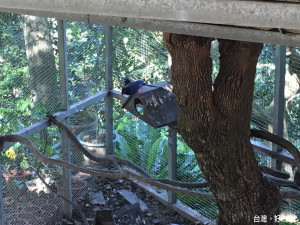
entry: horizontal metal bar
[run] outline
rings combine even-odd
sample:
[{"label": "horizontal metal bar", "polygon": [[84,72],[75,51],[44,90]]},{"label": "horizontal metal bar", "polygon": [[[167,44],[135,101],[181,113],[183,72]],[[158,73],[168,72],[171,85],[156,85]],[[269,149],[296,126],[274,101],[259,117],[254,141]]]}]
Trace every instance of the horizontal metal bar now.
[{"label": "horizontal metal bar", "polygon": [[111,89],[110,94],[113,98],[115,98],[124,102],[129,97],[127,95],[121,96],[121,92],[117,90],[112,90]]},{"label": "horizontal metal bar", "polygon": [[[57,120],[61,121],[61,120],[66,118],[79,111],[102,100],[107,95],[108,91],[102,91],[74,104],[70,106],[69,110],[64,111],[60,111],[54,114]],[[39,121],[38,121],[29,126],[14,133],[15,134],[20,135],[24,137],[28,137],[39,132],[48,127],[51,125],[48,120],[49,119],[44,119]],[[3,148],[5,149],[13,145],[15,143],[10,142],[6,142],[8,143],[4,143]]]},{"label": "horizontal metal bar", "polygon": [[170,207],[186,218],[193,222],[201,222],[201,224],[211,225],[215,225],[215,223],[211,220],[201,215],[195,210],[194,210],[188,206],[180,202],[180,200],[177,200],[177,202],[172,204],[169,203],[167,193],[164,192],[158,193],[156,188],[154,188],[151,186],[137,181],[133,179],[129,179],[132,181],[141,188],[148,194],[154,197],[161,202],[161,203]]},{"label": "horizontal metal bar", "polygon": [[295,161],[292,155],[284,151],[276,152],[272,151],[271,147],[265,145],[261,143],[251,140],[251,145],[252,143],[255,152],[272,157],[274,159],[276,159],[289,164],[296,165]]},{"label": "horizontal metal bar", "polygon": [[93,95],[70,106],[69,110],[65,111],[61,111],[53,115],[57,117],[55,118],[60,121],[61,120],[72,115],[77,112],[86,108],[89,106],[90,106],[97,103],[106,97],[108,93],[108,91],[102,91],[98,93]]},{"label": "horizontal metal bar", "polygon": [[91,15],[70,13],[50,12],[30,10],[16,9],[0,8],[0,11],[17,13],[20,14],[30,14],[42,17],[50,17],[72,21],[77,21],[98,24],[113,26],[131,27],[131,28],[151,30],[183,34],[207,37],[244,41],[248,41],[261,43],[265,43],[294,46],[300,46],[300,34],[283,34],[279,32],[242,27],[227,26],[219,25],[196,23],[191,22],[173,21],[152,19],[136,18],[130,18],[106,16]]},{"label": "horizontal metal bar", "polygon": [[54,13],[72,13],[86,15],[91,15],[114,16],[128,18],[138,18],[190,22],[241,26],[254,27],[278,28],[293,29],[300,29],[300,5],[298,4],[280,2],[244,1],[212,0],[208,1],[204,0],[179,0],[175,1],[169,0],[97,0],[74,0],[70,1],[60,0],[51,1],[29,0],[1,0],[0,5],[0,10],[2,8],[23,10],[42,11]]}]

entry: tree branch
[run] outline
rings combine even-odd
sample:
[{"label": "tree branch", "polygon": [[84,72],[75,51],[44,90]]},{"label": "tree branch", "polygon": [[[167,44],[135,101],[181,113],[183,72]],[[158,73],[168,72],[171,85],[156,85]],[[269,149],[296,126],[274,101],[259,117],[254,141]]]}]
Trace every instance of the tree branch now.
[{"label": "tree branch", "polygon": [[300,193],[299,191],[291,190],[282,190],[281,188],[280,193],[283,198],[293,199],[300,200]]},{"label": "tree branch", "polygon": [[259,165],[259,167],[264,174],[268,174],[274,177],[279,178],[286,180],[289,179],[290,175],[286,173],[282,172],[278,170],[275,170],[271,168],[261,165]]},{"label": "tree branch", "polygon": [[[185,188],[175,187],[171,185],[160,182],[150,177],[149,175],[145,177],[144,175],[138,174],[135,170],[131,168],[121,167],[117,170],[106,170],[102,169],[96,170],[89,168],[81,167],[65,161],[58,159],[54,159],[43,156],[34,146],[32,142],[26,138],[19,135],[6,135],[0,137],[0,144],[6,142],[19,142],[25,145],[32,153],[37,159],[43,163],[51,165],[56,165],[96,176],[104,177],[105,178],[116,179],[133,178],[141,182],[176,193],[179,194],[185,194],[183,195],[198,197],[209,200],[214,200],[213,194],[209,192],[192,191]],[[114,159],[118,159],[116,156]]]},{"label": "tree branch", "polygon": [[[48,116],[49,120],[59,127],[59,128],[65,132],[70,139],[83,154],[84,154],[90,159],[97,162],[104,162],[108,161],[110,162],[114,162],[120,165],[127,166],[135,170],[144,176],[149,178],[152,177],[145,172],[145,171],[126,160],[121,159],[115,156],[109,155],[110,156],[100,157],[96,156],[84,148],[70,129],[65,125],[57,120],[56,119],[56,118],[52,116]],[[200,188],[207,187],[209,183],[205,182],[203,183],[195,182],[184,182],[176,181],[168,179],[155,179],[156,181],[167,184],[184,188]]]},{"label": "tree branch", "polygon": [[[141,182],[163,189],[179,194],[183,194],[187,196],[192,196],[214,201],[214,197],[211,192],[192,191],[188,189],[182,187],[195,188],[200,188],[207,187],[207,183],[188,183],[173,181],[166,179],[154,179],[150,177],[146,177],[138,173],[131,168],[122,167],[117,170],[106,170],[102,169],[98,170],[78,166],[59,159],[54,159],[43,156],[34,146],[32,142],[26,138],[18,135],[6,135],[0,137],[0,145],[6,142],[19,142],[25,145],[32,153],[38,160],[45,164],[52,165],[56,165],[89,174],[96,176],[113,179],[133,178]],[[290,191],[281,189],[280,192],[283,198],[287,198],[296,199],[300,200],[300,191]],[[292,183],[285,180],[281,181],[279,185],[289,187],[295,187]],[[270,175],[264,175],[269,179],[274,181],[278,184],[279,178],[271,177]]]},{"label": "tree branch", "polygon": [[[227,117],[236,117],[234,118],[243,120],[245,125],[250,123],[244,119],[250,120],[251,116],[251,111],[252,105],[251,105],[253,93],[254,83],[254,78],[257,62],[257,60],[263,46],[261,43],[237,41],[218,39],[219,43],[220,61],[220,69],[214,83],[214,103],[221,113]],[[236,93],[233,95],[229,93]]]},{"label": "tree branch", "polygon": [[277,185],[283,187],[287,187],[295,189],[299,191],[300,191],[300,187],[294,182],[292,181],[286,180],[276,177],[273,176],[268,174],[264,174],[263,173],[264,177],[273,182]]},{"label": "tree branch", "polygon": [[125,165],[134,169],[143,175],[147,177],[150,177],[146,172],[129,161],[121,159],[115,156],[111,155],[106,156],[104,157],[100,157],[93,154],[85,148],[82,145],[77,138],[69,128],[65,125],[57,120],[54,116],[50,115],[48,115],[49,120],[55,124],[57,126],[63,131],[65,132],[70,139],[79,149],[85,156],[92,160],[96,162],[114,162],[123,165]]},{"label": "tree branch", "polygon": [[251,136],[254,137],[263,139],[269,141],[278,145],[285,149],[293,156],[295,161],[295,165],[300,169],[300,153],[299,151],[293,144],[286,140],[278,136],[266,131],[251,129]]},{"label": "tree branch", "polygon": [[208,182],[198,183],[200,182],[185,182],[175,181],[167,179],[155,179],[159,182],[172,185],[175,186],[181,187],[184,188],[203,188],[208,187]]}]

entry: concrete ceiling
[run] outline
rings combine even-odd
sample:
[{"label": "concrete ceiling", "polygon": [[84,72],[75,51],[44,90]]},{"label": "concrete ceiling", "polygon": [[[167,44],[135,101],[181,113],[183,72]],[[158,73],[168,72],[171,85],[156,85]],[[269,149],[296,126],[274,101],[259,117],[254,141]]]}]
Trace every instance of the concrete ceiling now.
[{"label": "concrete ceiling", "polygon": [[178,33],[221,38],[278,44],[300,46],[300,5],[298,0],[294,0],[294,2],[270,2],[248,1],[214,0],[141,0],[68,0],[0,0],[0,11],[24,14],[30,14],[40,16],[102,24],[105,25],[113,25]]}]

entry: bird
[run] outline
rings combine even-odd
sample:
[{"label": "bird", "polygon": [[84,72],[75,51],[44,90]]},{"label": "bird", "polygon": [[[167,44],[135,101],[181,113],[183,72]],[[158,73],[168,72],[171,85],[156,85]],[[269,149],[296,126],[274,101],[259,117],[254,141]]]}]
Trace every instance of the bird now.
[{"label": "bird", "polygon": [[124,79],[123,77],[123,82],[125,86],[129,84],[130,83],[131,83],[130,79],[126,77]]},{"label": "bird", "polygon": [[157,87],[153,85],[150,85],[146,84],[144,79],[141,79],[131,82],[130,81],[128,78],[124,78],[123,80],[125,85],[126,86],[122,88],[121,95],[122,97],[125,93],[127,95],[131,95],[139,93],[139,92],[142,88],[144,86]]}]

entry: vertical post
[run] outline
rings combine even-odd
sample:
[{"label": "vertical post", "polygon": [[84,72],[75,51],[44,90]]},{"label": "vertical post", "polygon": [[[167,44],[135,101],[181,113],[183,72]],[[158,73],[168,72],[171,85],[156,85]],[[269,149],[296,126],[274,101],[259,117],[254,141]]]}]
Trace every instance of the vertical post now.
[{"label": "vertical post", "polygon": [[105,117],[106,139],[106,155],[112,155],[114,154],[113,145],[113,99],[109,91],[113,89],[112,68],[112,54],[113,50],[112,41],[112,27],[110,26],[106,26],[105,33],[105,61],[106,65],[105,80],[105,85],[107,92],[108,90],[108,94],[105,98]]},{"label": "vertical post", "polygon": [[[170,128],[169,127],[168,142],[168,178],[171,180],[175,180],[177,177],[177,133],[174,129]],[[176,194],[169,191],[168,194],[168,200],[169,204],[173,204],[176,203]],[[170,54],[168,54],[168,70],[170,82],[172,80],[171,67],[172,62]]]},{"label": "vertical post", "polygon": [[[273,123],[273,133],[281,137],[283,137],[283,132],[284,110],[284,90],[285,86],[286,60],[286,46],[276,46],[275,72],[275,76],[274,97],[274,102]],[[271,167],[275,169],[281,169],[281,163],[276,160],[272,160],[271,163]],[[281,149],[278,145],[272,144],[272,151],[276,151],[277,152],[281,151]]]},{"label": "vertical post", "polygon": [[[0,161],[0,225],[5,225],[5,220],[4,207],[4,203],[3,196],[4,198],[3,188],[2,171],[2,165]],[[3,143],[0,143],[0,152],[4,151],[3,150]]]},{"label": "vertical post", "polygon": [[[60,87],[61,101],[61,110],[69,110],[68,87],[68,77],[67,58],[66,35],[66,22],[62,20],[58,20],[58,39],[59,61]],[[63,194],[66,198],[71,200],[72,196],[71,189],[71,170],[63,167],[63,173],[62,177],[63,183]],[[62,158],[70,163],[70,143],[68,138],[66,134],[62,132],[61,137],[62,139],[61,143],[63,155]],[[70,204],[63,200],[63,210],[64,214],[67,218],[71,218],[72,212],[72,208]],[[69,118],[61,120],[65,125],[69,126]]]},{"label": "vertical post", "polygon": [[[177,132],[173,129],[169,128],[168,145],[168,178],[171,180],[175,180],[177,176]],[[176,194],[172,192],[169,191],[168,194],[168,201],[171,205],[172,204],[176,203]]]}]

